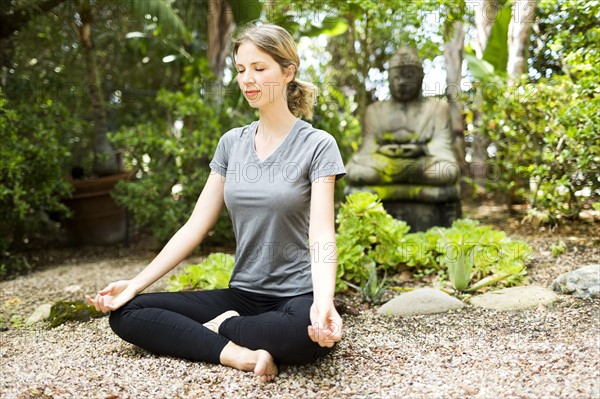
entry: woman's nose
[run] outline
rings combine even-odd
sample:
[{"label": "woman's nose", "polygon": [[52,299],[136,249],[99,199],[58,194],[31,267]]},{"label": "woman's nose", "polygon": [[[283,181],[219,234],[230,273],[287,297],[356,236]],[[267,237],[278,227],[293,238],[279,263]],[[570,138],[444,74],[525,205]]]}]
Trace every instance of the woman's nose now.
[{"label": "woman's nose", "polygon": [[244,71],[242,75],[242,83],[244,83],[246,85],[251,85],[255,83],[255,80],[251,72],[247,71]]}]

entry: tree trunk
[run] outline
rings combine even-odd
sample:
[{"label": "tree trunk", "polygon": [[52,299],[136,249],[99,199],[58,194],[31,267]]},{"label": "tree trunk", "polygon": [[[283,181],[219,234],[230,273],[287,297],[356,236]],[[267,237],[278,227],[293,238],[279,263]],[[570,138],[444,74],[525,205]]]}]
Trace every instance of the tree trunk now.
[{"label": "tree trunk", "polygon": [[[471,162],[469,176],[473,179],[475,183],[481,187],[485,187],[485,180],[488,169],[488,154],[487,150],[491,142],[489,138],[485,136],[479,131],[482,123],[482,117],[477,104],[482,101],[481,94],[478,89],[475,95],[473,118],[473,138],[471,146]],[[475,22],[476,32],[475,49],[478,57],[481,58],[489,40],[491,32],[500,8],[499,0],[483,0],[475,11]]]},{"label": "tree trunk", "polygon": [[100,176],[104,176],[118,173],[120,170],[116,154],[107,136],[108,131],[106,111],[101,86],[101,81],[98,72],[97,63],[91,33],[92,11],[88,0],[81,3],[79,11],[81,22],[79,29],[79,36],[81,43],[87,70],[88,88],[88,92],[92,108],[94,124],[94,157],[93,174]]},{"label": "tree trunk", "polygon": [[508,29],[508,59],[507,70],[509,78],[517,78],[521,75],[526,72],[527,63],[526,58],[530,32],[534,21],[536,5],[534,1],[528,0],[514,0],[512,7],[512,17]]},{"label": "tree trunk", "polygon": [[476,37],[475,46],[476,54],[480,59],[483,55],[483,52],[486,46],[490,36],[492,27],[496,19],[500,6],[498,0],[483,0],[480,5],[475,11],[475,17]]},{"label": "tree trunk", "polygon": [[226,58],[230,48],[230,44],[235,26],[231,8],[225,0],[213,0],[208,2],[208,46],[207,55],[210,67],[213,74],[219,82],[223,79]]},{"label": "tree trunk", "polygon": [[450,106],[451,128],[454,134],[455,141],[454,145],[460,167],[464,172],[465,164],[465,151],[463,105],[460,99],[462,75],[462,65],[464,57],[464,46],[465,32],[462,22],[454,22],[452,26],[452,37],[444,45],[444,56],[446,71],[446,95]]}]

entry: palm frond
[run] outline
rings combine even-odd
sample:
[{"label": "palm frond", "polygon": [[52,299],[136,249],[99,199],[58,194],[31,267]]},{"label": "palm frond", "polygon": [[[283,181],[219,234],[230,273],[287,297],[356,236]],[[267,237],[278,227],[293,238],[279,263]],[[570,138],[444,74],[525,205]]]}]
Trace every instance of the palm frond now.
[{"label": "palm frond", "polygon": [[157,17],[159,26],[166,31],[176,34],[182,38],[190,41],[191,35],[183,21],[177,13],[171,6],[171,1],[167,0],[127,0],[126,2],[131,8],[133,14],[143,17],[148,14]]}]

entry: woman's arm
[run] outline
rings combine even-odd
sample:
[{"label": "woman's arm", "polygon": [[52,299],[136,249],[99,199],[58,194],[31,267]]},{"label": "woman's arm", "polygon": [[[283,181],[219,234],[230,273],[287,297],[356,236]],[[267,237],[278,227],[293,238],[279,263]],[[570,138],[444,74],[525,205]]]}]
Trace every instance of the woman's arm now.
[{"label": "woman's arm", "polygon": [[333,304],[335,289],[337,262],[337,248],[335,240],[334,192],[335,176],[327,176],[315,180],[312,184],[309,238],[312,255],[312,274],[314,301],[311,310],[311,321],[313,325],[309,326],[309,335],[314,342],[318,342],[322,346],[331,346],[341,339],[342,329],[342,321]]},{"label": "woman's arm", "polygon": [[224,185],[224,177],[212,172],[209,177],[189,219],[177,232],[148,266],[132,279],[109,284],[104,290],[99,291],[95,299],[87,298],[88,303],[93,304],[98,310],[105,311],[115,310],[155,282],[171,270],[189,254],[204,238],[216,222],[218,218],[224,203],[223,195]]},{"label": "woman's arm", "polygon": [[189,219],[168,242],[162,250],[146,268],[130,281],[139,293],[145,289],[171,270],[189,254],[206,236],[217,220],[224,204],[223,198],[224,178],[213,171],[210,175]]}]

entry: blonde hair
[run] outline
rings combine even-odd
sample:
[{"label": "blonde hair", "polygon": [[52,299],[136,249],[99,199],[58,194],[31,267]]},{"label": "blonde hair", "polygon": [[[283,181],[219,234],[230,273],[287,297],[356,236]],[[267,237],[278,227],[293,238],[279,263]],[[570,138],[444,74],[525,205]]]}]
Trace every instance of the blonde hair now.
[{"label": "blonde hair", "polygon": [[317,93],[317,89],[313,84],[296,79],[296,76],[300,63],[296,45],[291,35],[284,29],[276,25],[270,24],[262,25],[250,25],[243,30],[234,41],[233,58],[235,59],[238,49],[242,43],[249,42],[253,44],[261,50],[271,56],[280,66],[283,70],[293,65],[295,70],[293,80],[286,86],[286,97],[289,109],[295,116],[307,119],[311,119],[313,115],[313,109]]}]

